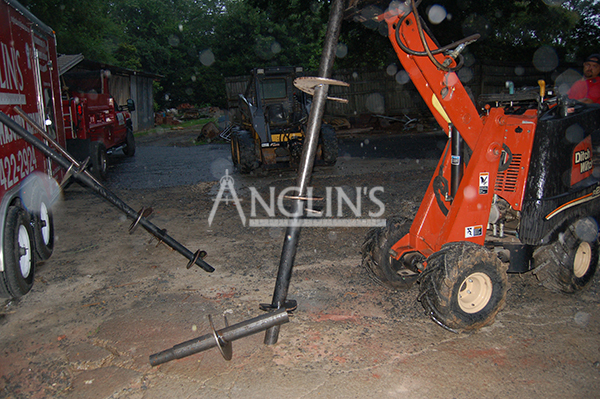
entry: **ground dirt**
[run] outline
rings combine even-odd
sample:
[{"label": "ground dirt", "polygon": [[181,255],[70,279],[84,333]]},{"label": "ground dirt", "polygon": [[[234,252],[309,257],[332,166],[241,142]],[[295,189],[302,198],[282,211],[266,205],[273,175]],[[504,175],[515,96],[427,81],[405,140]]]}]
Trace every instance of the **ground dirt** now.
[{"label": "ground dirt", "polygon": [[[444,330],[429,319],[417,299],[418,289],[391,291],[372,281],[361,266],[361,245],[369,228],[306,228],[302,231],[288,297],[299,301],[289,323],[282,325],[277,345],[263,345],[264,332],[233,342],[233,360],[226,362],[216,348],[153,367],[148,356],[210,332],[207,316],[212,315],[217,329],[224,328],[223,314],[231,325],[263,314],[258,304],[271,302],[285,232],[283,228],[254,228],[242,225],[236,206],[220,204],[211,226],[208,221],[220,183],[216,180],[159,189],[115,189],[115,193],[134,208],[151,206],[154,210],[150,220],[193,252],[201,248],[209,253],[205,260],[217,270],[210,274],[197,267],[186,269],[187,259],[158,243],[141,228],[129,235],[130,220],[105,201],[74,183],[54,207],[56,242],[53,256],[38,267],[35,285],[29,295],[0,307],[0,397],[7,398],[380,398],[586,398],[600,397],[600,287],[597,277],[584,292],[570,296],[551,292],[539,286],[533,275],[511,275],[507,303],[492,325],[472,334],[457,334]],[[327,187],[385,187],[378,197],[385,205],[385,216],[414,214],[436,164],[433,160],[362,159],[343,156],[335,167],[316,169],[312,184],[318,195]],[[233,175],[246,214],[250,213],[250,186],[267,196],[271,186],[278,191],[294,183],[295,173],[286,171],[250,176]],[[160,133],[138,138],[138,147],[189,144],[198,133],[186,130]]]}]

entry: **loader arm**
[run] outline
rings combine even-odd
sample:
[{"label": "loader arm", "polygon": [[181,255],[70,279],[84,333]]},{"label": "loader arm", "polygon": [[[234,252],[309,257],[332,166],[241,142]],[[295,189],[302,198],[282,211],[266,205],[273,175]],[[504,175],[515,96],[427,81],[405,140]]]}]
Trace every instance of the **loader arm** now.
[{"label": "loader arm", "polygon": [[[462,149],[453,149],[452,141],[449,140],[408,234],[391,247],[390,255],[398,260],[408,253],[416,251],[427,257],[436,252],[446,243],[465,240],[483,245],[501,156],[504,142],[504,129],[499,122],[505,118],[503,109],[493,109],[489,115],[482,117],[455,72],[461,67],[460,53],[466,45],[477,39],[478,35],[473,36],[440,48],[433,38],[426,32],[417,10],[417,3],[413,0],[405,3],[399,3],[376,17],[380,22],[384,20],[388,28],[388,35],[399,60],[437,121],[448,136],[457,140],[455,148],[469,147],[470,157],[467,165]],[[531,126],[535,127],[536,116],[522,116],[531,119]]]}]

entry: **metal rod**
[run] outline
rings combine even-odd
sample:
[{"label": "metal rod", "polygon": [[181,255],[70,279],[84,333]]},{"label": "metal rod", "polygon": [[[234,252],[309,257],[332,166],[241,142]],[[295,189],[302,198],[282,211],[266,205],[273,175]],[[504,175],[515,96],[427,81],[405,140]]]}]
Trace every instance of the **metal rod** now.
[{"label": "metal rod", "polygon": [[[36,148],[67,171],[73,164],[54,151],[47,145],[29,132],[4,113],[0,111],[0,122],[4,124],[14,132]],[[82,173],[77,173],[73,174],[73,178],[89,187],[98,194],[124,213],[131,219],[135,221],[140,217],[138,213],[105,187],[92,178],[88,171]],[[142,217],[139,222],[147,231],[181,254],[189,260],[193,260],[196,255],[167,234],[165,230],[161,230],[146,219]],[[214,268],[200,258],[194,262],[207,272],[213,272]]]},{"label": "metal rod", "polygon": [[[225,328],[216,332],[216,335],[227,343],[265,330],[275,325],[280,325],[289,321],[289,317],[287,311],[283,308],[276,311],[259,316]],[[218,343],[215,339],[215,335],[211,332],[200,337],[178,344],[167,350],[151,355],[149,359],[152,367],[175,359],[179,359],[212,348],[217,347]]]},{"label": "metal rod", "polygon": [[[299,189],[298,197],[307,197],[307,188],[310,183],[318,142],[319,134],[328,91],[328,84],[316,86],[306,132],[296,185]],[[287,297],[293,266],[301,229],[298,223],[293,223],[286,230],[274,293],[272,299],[272,307],[278,309],[284,306]],[[343,9],[343,0],[333,0],[331,7],[328,26],[319,71],[319,77],[329,78],[331,74],[341,25]],[[276,325],[266,331],[264,343],[270,345],[277,343],[280,326]],[[294,201],[293,210],[293,222],[295,222],[302,216],[303,202],[299,199]]]}]

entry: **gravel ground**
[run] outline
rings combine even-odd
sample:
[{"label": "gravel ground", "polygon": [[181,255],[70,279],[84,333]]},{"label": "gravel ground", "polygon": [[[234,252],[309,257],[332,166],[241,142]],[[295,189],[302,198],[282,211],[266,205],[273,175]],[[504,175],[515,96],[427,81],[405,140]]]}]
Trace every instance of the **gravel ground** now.
[{"label": "gravel ground", "polygon": [[[257,305],[271,301],[284,235],[284,228],[243,226],[236,205],[220,203],[211,225],[207,223],[218,193],[220,168],[205,177],[166,188],[143,184],[124,186],[120,178],[133,170],[154,170],[157,161],[144,152],[151,147],[186,147],[189,155],[223,167],[227,152],[225,145],[188,146],[196,132],[166,132],[138,140],[138,156],[129,160],[115,159],[107,186],[135,209],[150,206],[155,210],[150,220],[192,251],[207,250],[206,261],[217,269],[212,274],[195,267],[186,270],[187,259],[159,244],[141,229],[128,235],[129,221],[110,205],[78,185],[71,186],[55,206],[56,245],[53,257],[39,266],[33,290],[22,299],[5,303],[0,310],[0,397],[13,398],[278,398],[481,398],[597,398],[600,384],[600,287],[597,277],[586,291],[570,297],[541,288],[531,274],[511,275],[507,304],[492,325],[472,334],[452,334],[433,323],[416,300],[418,289],[391,291],[372,281],[362,267],[360,249],[368,227],[337,227],[303,228],[288,297],[299,302],[289,323],[282,325],[277,345],[266,346],[263,332],[233,342],[233,359],[227,363],[215,348],[152,368],[148,356],[210,332],[207,315],[212,315],[217,329],[224,327],[223,314],[231,325],[262,314]],[[385,217],[414,214],[437,162],[432,159],[378,159],[344,155],[335,167],[316,169],[312,184],[317,195],[331,185],[351,194],[355,187],[385,187],[378,197],[385,205]],[[253,176],[232,175],[244,213],[250,215],[252,186],[267,199],[271,186],[278,192],[294,183],[295,174],[288,170]],[[184,162],[178,162],[183,177],[191,173]]]}]

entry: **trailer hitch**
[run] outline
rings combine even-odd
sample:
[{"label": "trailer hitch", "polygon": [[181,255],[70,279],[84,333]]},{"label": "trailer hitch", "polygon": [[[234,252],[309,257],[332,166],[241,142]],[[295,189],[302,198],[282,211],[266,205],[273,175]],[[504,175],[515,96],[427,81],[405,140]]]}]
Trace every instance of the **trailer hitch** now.
[{"label": "trailer hitch", "polygon": [[46,140],[57,149],[58,153],[45,143],[25,129],[4,113],[0,111],[0,121],[14,132],[36,148],[46,156],[68,171],[74,179],[92,189],[95,193],[104,198],[136,223],[134,227],[138,224],[159,240],[164,243],[207,272],[213,272],[215,269],[203,260],[203,256],[197,256],[205,251],[198,251],[194,254],[180,243],[168,235],[164,229],[160,229],[144,217],[144,210],[137,212],[129,206],[95,179],[85,167],[85,162],[80,164],[65,150],[56,142],[34,121],[29,118],[18,106],[13,109]]}]

